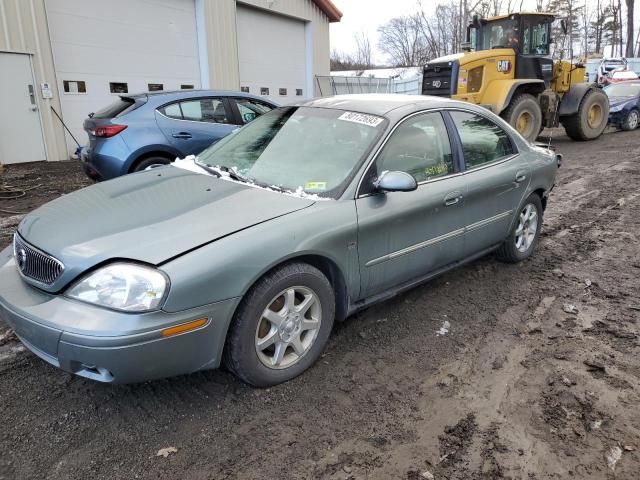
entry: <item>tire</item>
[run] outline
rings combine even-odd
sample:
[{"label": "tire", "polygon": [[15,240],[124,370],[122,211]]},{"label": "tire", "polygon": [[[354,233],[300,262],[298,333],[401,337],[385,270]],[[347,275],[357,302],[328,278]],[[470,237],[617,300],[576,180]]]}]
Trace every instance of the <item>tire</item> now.
[{"label": "tire", "polygon": [[146,158],[136,164],[131,170],[131,172],[137,172],[142,171],[152,166],[157,165],[167,165],[171,163],[171,162],[168,158],[164,157],[156,156]]},{"label": "tire", "polygon": [[625,117],[620,126],[622,130],[629,131],[636,129],[640,123],[640,112],[636,108],[630,110]]},{"label": "tire", "polygon": [[520,94],[515,97],[505,111],[501,114],[502,118],[512,126],[527,140],[531,142],[535,141],[542,129],[542,114],[540,106],[538,102],[534,96],[530,94]]},{"label": "tire", "polygon": [[[604,92],[600,89],[591,89],[584,96],[576,113],[570,116],[564,118],[562,122],[567,135],[572,139],[578,141],[586,141],[596,139],[602,134],[608,123],[609,111],[609,103],[608,98]],[[595,111],[592,109],[598,109],[597,118],[590,119],[590,112]]]},{"label": "tire", "polygon": [[[240,304],[228,333],[223,355],[223,361],[226,367],[243,381],[256,387],[268,387],[288,381],[301,374],[316,362],[325,347],[333,326],[335,313],[335,295],[330,283],[319,269],[304,263],[289,263],[263,276],[247,293]],[[309,297],[312,301],[301,316],[297,310]],[[314,319],[319,320],[315,329],[311,327]],[[293,302],[289,304],[290,294],[294,290]],[[266,314],[275,322],[268,320]]]},{"label": "tire", "polygon": [[[534,193],[527,198],[520,207],[516,219],[509,235],[505,241],[497,251],[497,256],[499,260],[509,263],[516,263],[524,260],[531,256],[539,240],[543,216],[543,209],[540,197]],[[519,239],[523,239],[524,236],[517,233],[525,219],[525,228],[530,225],[535,225],[535,231],[532,236],[524,243],[519,243]],[[536,216],[535,220],[530,217],[526,219],[522,217],[532,208]]]}]

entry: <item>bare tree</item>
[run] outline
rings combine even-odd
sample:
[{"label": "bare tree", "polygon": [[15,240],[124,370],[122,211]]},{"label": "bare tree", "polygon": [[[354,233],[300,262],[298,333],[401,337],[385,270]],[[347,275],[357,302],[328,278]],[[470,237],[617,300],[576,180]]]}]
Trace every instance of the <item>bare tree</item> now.
[{"label": "bare tree", "polygon": [[633,57],[634,53],[634,41],[635,43],[634,34],[634,0],[626,0],[627,14],[627,40],[625,57]]},{"label": "bare tree", "polygon": [[389,56],[393,66],[411,66],[420,65],[426,62],[424,45],[421,36],[417,15],[410,15],[393,18],[378,28],[379,38],[378,46],[382,52]]},{"label": "bare tree", "polygon": [[357,32],[354,36],[356,46],[355,59],[356,64],[358,64],[359,68],[363,70],[371,68],[373,66],[372,57],[372,49],[368,35],[364,32]]},{"label": "bare tree", "polygon": [[331,51],[330,58],[330,70],[333,71],[358,70],[358,67],[355,60],[352,56],[335,49]]}]

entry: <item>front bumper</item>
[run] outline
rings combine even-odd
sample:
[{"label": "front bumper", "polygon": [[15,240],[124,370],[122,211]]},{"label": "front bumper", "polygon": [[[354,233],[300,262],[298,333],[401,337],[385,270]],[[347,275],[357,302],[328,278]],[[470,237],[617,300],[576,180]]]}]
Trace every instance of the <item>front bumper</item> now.
[{"label": "front bumper", "polygon": [[622,110],[615,112],[610,112],[609,117],[609,123],[610,125],[619,126],[624,122],[626,115],[626,111]]},{"label": "front bumper", "polygon": [[[227,329],[240,298],[235,298],[175,313],[160,311],[137,315],[117,312],[78,302],[59,295],[47,294],[25,283],[19,275],[10,248],[0,253],[0,318],[6,321],[26,347],[45,361],[68,372],[102,382],[134,383],[219,367]],[[195,330],[169,337],[162,337],[162,329],[206,317],[207,323]]]}]

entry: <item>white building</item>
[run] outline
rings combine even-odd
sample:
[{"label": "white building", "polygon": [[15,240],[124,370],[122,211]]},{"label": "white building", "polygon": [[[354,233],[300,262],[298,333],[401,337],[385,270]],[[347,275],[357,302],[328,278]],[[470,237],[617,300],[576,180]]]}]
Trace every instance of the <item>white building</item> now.
[{"label": "white building", "polygon": [[60,115],[75,137],[83,144],[87,139],[81,125],[88,113],[107,105],[119,94],[149,91],[199,88],[243,90],[283,103],[315,96],[315,75],[329,75],[329,23],[339,21],[342,15],[330,0],[108,0],[0,0],[0,163],[68,159],[77,146],[55,115]]}]

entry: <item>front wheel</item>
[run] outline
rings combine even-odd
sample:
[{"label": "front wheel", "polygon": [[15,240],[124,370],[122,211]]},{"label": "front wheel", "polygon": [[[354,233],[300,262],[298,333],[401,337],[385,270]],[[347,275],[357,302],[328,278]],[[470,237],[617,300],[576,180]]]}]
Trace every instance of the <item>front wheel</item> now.
[{"label": "front wheel", "polygon": [[635,109],[630,110],[624,119],[621,124],[621,129],[626,131],[630,131],[636,129],[640,123],[640,114],[637,109],[633,108]]},{"label": "front wheel", "polygon": [[497,255],[500,260],[510,263],[516,263],[522,261],[531,256],[538,242],[542,225],[543,211],[541,199],[537,194],[531,194],[525,201],[520,208],[518,215],[509,236],[497,251]]},{"label": "front wheel", "polygon": [[529,94],[520,94],[512,100],[509,107],[500,115],[511,125],[528,141],[533,142],[538,136],[542,129],[542,114],[540,106],[538,102],[534,96]]},{"label": "front wheel", "polygon": [[277,269],[260,279],[246,294],[239,307],[227,337],[224,354],[224,365],[243,381],[257,387],[269,387],[295,378],[315,363],[327,342],[333,325],[335,312],[335,296],[329,280],[316,268],[304,263],[291,263]]}]

